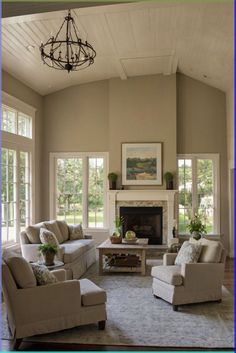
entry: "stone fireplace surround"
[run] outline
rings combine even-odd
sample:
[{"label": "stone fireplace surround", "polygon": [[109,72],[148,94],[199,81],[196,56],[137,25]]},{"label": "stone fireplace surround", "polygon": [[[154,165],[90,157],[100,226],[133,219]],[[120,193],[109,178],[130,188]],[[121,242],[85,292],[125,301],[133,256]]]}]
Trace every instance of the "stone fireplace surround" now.
[{"label": "stone fireplace surround", "polygon": [[119,216],[119,210],[121,206],[130,207],[163,207],[163,245],[167,245],[173,238],[172,231],[173,227],[175,224],[174,207],[175,197],[177,190],[109,190],[108,194],[109,202],[109,224],[110,234],[114,231],[115,227],[114,222],[116,216]]}]

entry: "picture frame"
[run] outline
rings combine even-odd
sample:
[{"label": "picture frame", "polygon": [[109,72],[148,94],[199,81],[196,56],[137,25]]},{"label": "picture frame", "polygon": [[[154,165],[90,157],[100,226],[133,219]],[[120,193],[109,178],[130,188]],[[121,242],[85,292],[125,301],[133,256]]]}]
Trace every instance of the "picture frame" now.
[{"label": "picture frame", "polygon": [[156,143],[122,143],[122,185],[162,185],[162,142]]}]

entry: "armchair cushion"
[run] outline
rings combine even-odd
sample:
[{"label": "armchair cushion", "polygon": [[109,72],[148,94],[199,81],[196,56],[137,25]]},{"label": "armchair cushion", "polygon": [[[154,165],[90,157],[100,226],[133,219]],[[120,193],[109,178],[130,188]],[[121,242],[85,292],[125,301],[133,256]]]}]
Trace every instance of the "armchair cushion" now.
[{"label": "armchair cushion", "polygon": [[84,306],[88,306],[100,304],[104,304],[106,301],[106,292],[102,289],[89,280],[87,279],[81,279],[83,280],[79,280],[80,284],[81,296],[82,305]]},{"label": "armchair cushion", "polygon": [[179,265],[187,263],[196,263],[198,260],[200,256],[202,248],[202,245],[199,243],[194,244],[189,242],[190,241],[185,241],[179,251],[175,260],[175,265]]},{"label": "armchair cushion", "polygon": [[37,281],[37,284],[40,285],[46,285],[58,282],[58,280],[55,275],[48,270],[46,266],[42,265],[32,264],[31,267],[32,265],[33,272]]},{"label": "armchair cushion", "polygon": [[222,242],[210,240],[203,238],[201,239],[202,251],[199,260],[199,262],[206,263],[219,263],[221,258],[221,255],[223,247],[221,243]]},{"label": "armchair cushion", "polygon": [[174,266],[158,266],[152,267],[151,274],[154,277],[162,281],[175,286],[179,286],[183,284],[183,278],[181,274],[181,267],[177,265],[172,265]]},{"label": "armchair cushion", "polygon": [[60,246],[58,241],[54,233],[44,228],[41,228],[40,231],[40,239],[43,244],[50,244],[55,245],[59,248]]},{"label": "armchair cushion", "polygon": [[13,277],[14,277],[15,281],[19,288],[27,288],[36,287],[36,279],[34,275],[33,271],[29,263],[21,256],[13,252],[6,252],[3,254],[3,258],[6,263],[10,269],[11,272]]}]

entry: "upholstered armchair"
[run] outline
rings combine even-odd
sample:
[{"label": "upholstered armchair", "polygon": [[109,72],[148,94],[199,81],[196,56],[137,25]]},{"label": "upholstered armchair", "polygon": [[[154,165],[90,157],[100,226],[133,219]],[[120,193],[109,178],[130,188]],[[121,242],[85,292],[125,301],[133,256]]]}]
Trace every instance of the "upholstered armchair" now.
[{"label": "upholstered armchair", "polygon": [[175,265],[175,260],[177,256],[177,253],[165,253],[163,259],[163,266],[156,266],[152,268],[153,286],[152,284],[153,295],[158,298],[162,298],[173,305],[173,310],[177,311],[179,305],[211,301],[216,301],[221,302],[222,296],[222,288],[224,272],[225,256],[225,251],[220,242],[205,240],[202,241],[202,253],[197,263],[184,263],[179,265]]},{"label": "upholstered armchair", "polygon": [[106,311],[106,292],[87,279],[66,281],[66,271],[62,269],[51,272],[56,276],[58,282],[46,285],[37,285],[34,275],[30,265],[25,259],[18,257],[12,260],[13,257],[9,258],[4,258],[2,265],[2,284],[4,299],[6,305],[8,322],[10,330],[14,339],[14,348],[17,350],[23,338],[35,335],[53,332],[85,324],[98,323],[98,329],[105,329]]}]

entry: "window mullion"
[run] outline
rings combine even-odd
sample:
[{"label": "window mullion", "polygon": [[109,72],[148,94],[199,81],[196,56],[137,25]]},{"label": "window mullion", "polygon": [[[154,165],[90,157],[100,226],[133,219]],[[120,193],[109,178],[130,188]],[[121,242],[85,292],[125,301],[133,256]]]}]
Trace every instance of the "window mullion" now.
[{"label": "window mullion", "polygon": [[83,226],[84,228],[88,228],[88,182],[88,177],[89,175],[88,170],[89,158],[85,156],[84,156],[82,160],[82,181],[83,179],[82,186],[82,214]]},{"label": "window mullion", "polygon": [[192,211],[193,215],[198,212],[198,207],[197,190],[197,158],[193,157],[192,160]]},{"label": "window mullion", "polygon": [[16,151],[16,241],[20,240],[19,239],[20,227],[20,151],[18,148]]}]

